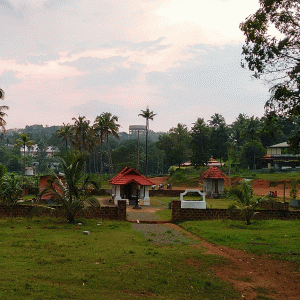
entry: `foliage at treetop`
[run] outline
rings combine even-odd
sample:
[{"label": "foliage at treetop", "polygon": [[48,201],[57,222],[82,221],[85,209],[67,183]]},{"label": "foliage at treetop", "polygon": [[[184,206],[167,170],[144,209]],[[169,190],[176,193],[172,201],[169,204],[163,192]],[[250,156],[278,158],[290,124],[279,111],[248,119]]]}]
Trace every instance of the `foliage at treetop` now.
[{"label": "foliage at treetop", "polygon": [[26,164],[26,147],[29,148],[33,146],[35,142],[30,139],[30,135],[23,132],[22,131],[19,135],[19,137],[15,142],[15,147],[22,147],[23,149],[24,168],[24,174],[25,176]]},{"label": "foliage at treetop", "polygon": [[203,118],[198,118],[191,130],[191,138],[192,136],[191,142],[192,154],[191,161],[193,165],[200,166],[204,166],[208,161],[211,155],[210,148],[209,140],[210,140],[209,134],[210,134],[209,128],[206,124]]},{"label": "foliage at treetop", "polygon": [[[299,0],[259,0],[260,7],[255,14],[249,16],[246,21],[240,24],[240,28],[246,37],[246,42],[243,48],[244,61],[242,65],[247,67],[254,72],[254,77],[259,78],[264,74],[264,79],[271,84],[271,90],[272,96],[266,104],[266,108],[282,113],[286,113],[290,115],[300,115],[300,13],[300,4]],[[275,31],[269,30],[275,26]]]},{"label": "foliage at treetop", "polygon": [[160,136],[158,141],[156,144],[159,149],[164,150],[166,162],[170,165],[175,165],[179,166],[187,160],[190,156],[190,147],[191,137],[188,129],[186,125],[178,123],[177,127],[171,128],[168,133]]}]

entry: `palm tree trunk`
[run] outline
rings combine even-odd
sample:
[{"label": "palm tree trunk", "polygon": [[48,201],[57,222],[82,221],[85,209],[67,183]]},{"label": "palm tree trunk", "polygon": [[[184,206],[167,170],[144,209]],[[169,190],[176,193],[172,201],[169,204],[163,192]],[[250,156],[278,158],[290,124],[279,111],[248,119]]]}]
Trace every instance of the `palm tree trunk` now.
[{"label": "palm tree trunk", "polygon": [[139,149],[140,151],[139,142],[139,129],[138,132],[138,136],[137,151],[137,171],[139,171],[139,155],[140,157]]},{"label": "palm tree trunk", "polygon": [[100,149],[100,173],[102,176],[103,172],[103,143],[102,138],[101,136]]},{"label": "palm tree trunk", "polygon": [[24,176],[26,173],[26,162],[25,149],[26,145],[25,144],[23,145],[24,149],[23,147],[24,161]]},{"label": "palm tree trunk", "polygon": [[111,176],[113,172],[112,171],[112,160],[110,150],[109,141],[108,137],[109,137],[107,134],[107,145],[108,157],[109,169],[109,173]]},{"label": "palm tree trunk", "polygon": [[149,121],[150,120],[146,119],[146,177],[148,177],[148,127]]}]

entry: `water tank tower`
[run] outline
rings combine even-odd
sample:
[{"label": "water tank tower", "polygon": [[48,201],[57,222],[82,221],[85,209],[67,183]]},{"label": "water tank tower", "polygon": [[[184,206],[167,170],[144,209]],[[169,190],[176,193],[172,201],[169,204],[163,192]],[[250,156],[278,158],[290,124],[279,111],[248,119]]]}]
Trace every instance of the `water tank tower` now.
[{"label": "water tank tower", "polygon": [[130,125],[129,128],[129,134],[144,133],[146,132],[146,126],[144,125]]}]

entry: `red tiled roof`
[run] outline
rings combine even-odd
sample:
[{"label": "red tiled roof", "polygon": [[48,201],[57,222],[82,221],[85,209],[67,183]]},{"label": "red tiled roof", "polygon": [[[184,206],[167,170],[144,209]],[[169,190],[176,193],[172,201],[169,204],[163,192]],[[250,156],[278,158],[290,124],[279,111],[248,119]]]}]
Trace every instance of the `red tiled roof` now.
[{"label": "red tiled roof", "polygon": [[[49,180],[51,176],[49,175],[45,175],[40,177],[39,189],[39,193],[40,192],[46,188],[48,187],[48,180]],[[49,192],[43,195],[42,194],[41,200],[45,200],[52,199],[54,196],[55,198],[55,193],[49,191]],[[57,184],[54,183],[54,187],[58,192],[62,193],[62,192],[57,185]],[[57,175],[59,179],[61,179],[64,183],[64,176]]]},{"label": "red tiled roof", "polygon": [[262,157],[262,159],[267,160],[273,160],[273,159],[270,154],[266,154],[266,155]]},{"label": "red tiled roof", "polygon": [[214,166],[212,166],[202,174],[201,179],[226,179],[227,177],[218,167]]},{"label": "red tiled roof", "polygon": [[113,185],[126,185],[132,182],[135,182],[140,185],[147,186],[154,185],[154,183],[153,182],[142,175],[132,168],[126,167],[125,168],[108,182]]}]

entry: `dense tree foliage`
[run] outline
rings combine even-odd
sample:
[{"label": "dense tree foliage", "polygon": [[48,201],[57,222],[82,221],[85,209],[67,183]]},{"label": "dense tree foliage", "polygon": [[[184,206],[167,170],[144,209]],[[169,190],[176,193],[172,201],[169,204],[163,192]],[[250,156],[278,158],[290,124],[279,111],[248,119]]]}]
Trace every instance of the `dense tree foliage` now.
[{"label": "dense tree foliage", "polygon": [[189,159],[190,155],[190,150],[191,136],[189,131],[186,125],[178,123],[177,127],[171,128],[168,133],[161,135],[157,143],[157,147],[162,150],[164,150],[165,154],[166,163],[170,165],[177,165],[180,169],[181,164],[185,162]]},{"label": "dense tree foliage", "polygon": [[41,192],[41,195],[50,193],[54,193],[55,197],[57,203],[63,205],[65,216],[68,222],[74,222],[76,215],[85,207],[87,203],[91,205],[99,206],[99,202],[95,198],[90,195],[89,189],[90,187],[99,188],[96,182],[92,180],[91,176],[84,176],[85,170],[85,165],[87,154],[73,151],[68,153],[64,156],[58,156],[65,176],[64,179],[64,183],[54,172],[48,182],[48,186]]},{"label": "dense tree foliage", "polygon": [[300,4],[299,0],[260,0],[260,7],[255,14],[249,16],[244,23],[239,24],[246,37],[246,42],[243,48],[244,61],[243,65],[248,67],[253,72],[256,78],[264,77],[271,85],[272,96],[266,105],[270,110],[275,110],[281,113],[287,113],[291,115],[299,115],[300,111],[300,32]]},{"label": "dense tree foliage", "polygon": [[228,153],[228,139],[229,135],[227,126],[225,120],[223,116],[217,113],[212,116],[211,115],[211,120],[208,121],[210,126],[210,142],[211,154],[214,158],[223,160],[223,161],[227,159]]},{"label": "dense tree foliage", "polygon": [[[287,141],[293,146],[299,150],[299,139],[297,135],[299,131],[299,122],[297,116],[292,119],[271,112],[260,118],[240,114],[232,124],[226,124],[222,114],[214,114],[211,119],[206,121],[202,118],[196,119],[191,129],[180,123],[175,127],[170,129],[167,133],[148,131],[148,173],[152,175],[166,173],[171,165],[178,165],[190,161],[193,166],[200,166],[205,165],[211,156],[218,160],[226,162],[229,158],[234,167],[251,168],[258,168],[263,167],[260,159],[264,154],[268,146]],[[86,173],[114,174],[126,166],[137,168],[137,158],[139,154],[139,171],[146,175],[146,133],[140,133],[139,140],[137,134],[129,134],[125,132],[119,132],[118,118],[110,113],[103,112],[92,122],[84,117],[76,118],[73,124],[64,124],[60,126],[44,127],[40,125],[27,126],[22,130],[9,130],[5,133],[0,132],[0,163],[4,165],[8,171],[22,173],[22,161],[24,157],[23,146],[17,147],[12,147],[20,137],[20,133],[29,134],[35,145],[30,154],[26,153],[26,165],[35,166],[37,173],[47,173],[51,170],[60,171],[58,159],[49,152],[54,151],[63,154],[68,150],[76,149],[80,150],[87,155]],[[85,132],[75,126],[82,122]]]},{"label": "dense tree foliage", "polygon": [[208,126],[202,118],[198,118],[191,130],[191,144],[192,154],[191,161],[193,165],[198,166],[204,166],[208,161],[211,155],[210,146],[210,131]]}]

